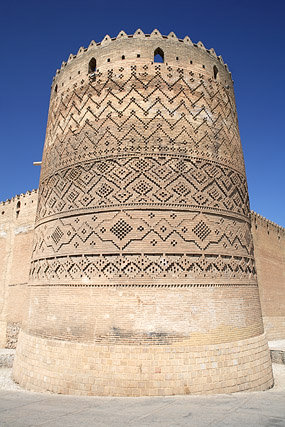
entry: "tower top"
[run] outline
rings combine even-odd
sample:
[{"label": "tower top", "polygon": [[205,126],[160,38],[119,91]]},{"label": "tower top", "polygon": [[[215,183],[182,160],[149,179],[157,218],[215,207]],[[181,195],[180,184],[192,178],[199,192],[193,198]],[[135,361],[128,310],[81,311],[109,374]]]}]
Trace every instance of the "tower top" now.
[{"label": "tower top", "polygon": [[[218,56],[213,48],[207,49],[201,41],[197,43],[193,43],[187,35],[182,39],[178,38],[174,32],[171,32],[167,35],[162,35],[156,28],[149,34],[145,34],[141,29],[137,29],[134,34],[128,35],[122,30],[117,36],[112,38],[107,34],[99,43],[92,40],[87,48],[80,47],[77,54],[70,54],[66,62],[63,61],[61,67],[56,72],[53,82],[54,86],[59,83],[63,86],[62,75],[64,74],[64,79],[68,79],[74,81],[74,77],[80,74],[80,78],[84,77],[90,70],[86,65],[92,58],[96,61],[94,67],[97,71],[101,71],[112,68],[121,61],[135,64],[142,62],[150,64],[154,62],[154,51],[159,48],[163,53],[163,60],[164,64],[170,66],[189,67],[190,64],[200,64],[203,71],[211,66],[211,73],[214,65],[220,74],[225,76],[223,78],[225,84],[232,83],[231,74],[227,66],[224,62],[222,56]],[[68,70],[68,78],[63,71]]]}]

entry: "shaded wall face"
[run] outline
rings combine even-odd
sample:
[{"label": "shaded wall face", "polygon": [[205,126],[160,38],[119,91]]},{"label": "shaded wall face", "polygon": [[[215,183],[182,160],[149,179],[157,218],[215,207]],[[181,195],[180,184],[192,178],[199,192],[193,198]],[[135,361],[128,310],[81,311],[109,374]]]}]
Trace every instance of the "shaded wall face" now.
[{"label": "shaded wall face", "polygon": [[268,340],[281,339],[285,339],[285,233],[283,228],[276,225],[254,213],[252,215],[252,230],[259,288],[262,310],[264,325]]},{"label": "shaded wall face", "polygon": [[37,192],[33,191],[14,198],[10,201],[5,202],[0,204],[0,337],[0,347],[5,347],[15,348],[18,334],[26,304],[26,287],[28,282],[34,230],[34,225],[37,201]]}]

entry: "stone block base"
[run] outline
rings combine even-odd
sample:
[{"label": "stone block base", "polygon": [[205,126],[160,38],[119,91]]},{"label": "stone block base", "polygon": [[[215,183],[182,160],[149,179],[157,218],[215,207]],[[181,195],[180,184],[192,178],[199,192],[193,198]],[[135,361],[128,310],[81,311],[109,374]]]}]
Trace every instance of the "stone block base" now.
[{"label": "stone block base", "polygon": [[21,332],[19,338],[14,365],[13,376],[15,381],[25,388],[34,391],[51,391],[57,393],[80,395],[113,396],[151,396],[185,394],[198,394],[229,393],[247,390],[264,390],[270,388],[273,384],[272,369],[268,346],[264,335],[236,342],[217,345],[199,346],[187,345],[187,341],[170,345],[142,346],[108,345],[88,344],[44,339]]}]

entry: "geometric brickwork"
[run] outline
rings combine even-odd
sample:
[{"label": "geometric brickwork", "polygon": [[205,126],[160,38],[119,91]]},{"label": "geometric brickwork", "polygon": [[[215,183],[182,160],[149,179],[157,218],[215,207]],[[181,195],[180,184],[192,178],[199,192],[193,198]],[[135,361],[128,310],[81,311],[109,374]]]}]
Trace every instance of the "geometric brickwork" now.
[{"label": "geometric brickwork", "polygon": [[165,207],[178,209],[189,208],[196,209],[203,208],[222,211],[230,211],[248,216],[248,206],[246,181],[244,176],[231,168],[225,167],[216,162],[196,159],[191,157],[183,158],[168,156],[161,157],[157,156],[129,156],[119,158],[81,163],[75,166],[62,169],[46,179],[42,183],[40,203],[38,213],[38,219],[54,214],[60,214],[71,209],[107,209],[113,207],[120,208],[138,206],[144,206]]},{"label": "geometric brickwork", "polygon": [[[111,278],[137,280],[137,276],[148,278],[167,277],[172,270],[176,271],[176,277],[187,282],[187,271],[194,269],[197,277],[224,278],[228,283],[228,278],[252,281],[254,274],[252,246],[248,221],[249,209],[247,187],[233,101],[224,86],[200,74],[178,68],[168,67],[162,71],[162,65],[154,65],[154,75],[148,73],[149,65],[131,66],[130,70],[120,67],[117,74],[109,69],[106,80],[100,72],[83,88],[72,87],[63,98],[57,98],[51,106],[53,112],[49,121],[37,216],[38,224],[33,255],[32,278],[75,279],[81,277],[92,279],[101,275]],[[129,251],[124,261],[104,255],[118,251]],[[143,250],[142,254],[133,256],[129,253],[138,242]],[[166,270],[157,256],[144,254],[150,248],[153,253],[162,253]],[[60,256],[61,251],[76,255],[72,260]],[[60,219],[47,225],[46,219],[55,215]],[[84,214],[84,221],[80,216],[69,218],[72,212]],[[199,256],[191,258],[197,251],[205,253],[201,261]],[[58,257],[42,259],[53,251]],[[145,262],[142,270],[137,260],[144,258]],[[225,258],[216,260],[217,252]],[[79,264],[78,257],[83,256],[84,260]],[[168,262],[168,251],[173,255]],[[225,264],[220,273],[219,264]],[[164,208],[164,214],[156,212]],[[226,219],[229,214],[234,221]],[[50,265],[57,265],[55,270]],[[97,214],[89,214],[90,210]]]},{"label": "geometric brickwork", "polygon": [[[90,214],[51,221],[36,230],[31,277],[35,280],[43,279],[49,282],[76,280],[82,277],[91,280],[95,278],[105,277],[111,280],[115,280],[114,284],[142,284],[147,280],[155,279],[156,284],[175,279],[182,284],[197,283],[198,278],[207,284],[214,284],[208,279],[215,279],[216,283],[239,284],[241,280],[249,284],[256,284],[255,272],[250,231],[248,223],[238,220],[231,220],[203,214],[186,215],[181,212],[168,212],[167,214],[155,211],[146,211],[143,218],[140,212],[115,211],[111,213]],[[138,243],[142,253],[137,255]],[[65,256],[67,250],[69,255]]]},{"label": "geometric brickwork", "polygon": [[[199,43],[195,46],[189,38],[179,41],[173,32],[164,37],[156,30],[149,36],[138,30],[131,37],[121,32],[116,39],[105,38],[100,44],[92,42],[88,49],[80,49],[77,56],[71,55],[53,81],[42,166],[29,285],[29,303],[14,368],[15,378],[25,387],[67,393],[107,395],[153,395],[266,389],[273,383],[268,349],[264,338],[254,259],[247,185],[231,76],[222,59]],[[191,377],[199,352],[204,355],[199,365],[212,369],[210,380],[200,373],[196,381]],[[64,360],[67,371],[57,376],[57,357]],[[234,342],[233,352],[222,370],[228,346]],[[184,358],[174,363],[173,356],[176,352]],[[240,354],[250,354],[252,366]],[[210,352],[208,345],[217,346],[218,353]],[[34,347],[41,349],[33,358]],[[159,53],[162,63],[154,62]],[[260,373],[254,376],[256,367]]]}]

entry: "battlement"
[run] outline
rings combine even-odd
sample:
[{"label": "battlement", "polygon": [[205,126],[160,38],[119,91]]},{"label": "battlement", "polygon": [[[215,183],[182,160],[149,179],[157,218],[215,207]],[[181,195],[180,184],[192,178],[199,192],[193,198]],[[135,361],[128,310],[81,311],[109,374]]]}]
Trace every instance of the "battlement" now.
[{"label": "battlement", "polygon": [[0,207],[3,207],[21,199],[26,198],[30,196],[33,196],[38,193],[38,189],[34,189],[32,190],[28,190],[26,193],[22,193],[18,195],[13,196],[11,199],[7,199],[6,201],[0,201]]},{"label": "battlement", "polygon": [[[142,30],[138,29],[133,35],[127,35],[124,31],[120,31],[117,37],[111,38],[108,34],[103,38],[101,42],[95,42],[93,39],[87,48],[80,47],[77,54],[70,54],[66,62],[62,62],[61,68],[57,70],[52,85],[56,93],[62,87],[74,82],[81,81],[87,75],[96,71],[113,68],[115,64],[137,63],[154,64],[154,55],[157,50],[163,58],[163,63],[167,66],[178,66],[182,68],[200,69],[201,72],[208,74],[216,79],[218,74],[220,81],[226,85],[232,84],[232,79],[227,64],[225,64],[222,57],[217,55],[213,48],[207,49],[201,41],[197,43],[193,43],[187,35],[184,39],[179,39],[174,32],[170,32],[167,36],[162,34],[156,29],[150,34],[145,34]],[[93,62],[90,67],[91,60]]]},{"label": "battlement", "polygon": [[10,227],[16,224],[23,223],[31,224],[31,228],[33,228],[34,221],[34,217],[36,209],[38,196],[38,189],[34,189],[23,193],[16,195],[10,199],[0,202],[0,226]]},{"label": "battlement", "polygon": [[269,231],[274,231],[278,233],[280,235],[285,235],[285,228],[271,221],[259,214],[253,211],[251,211],[251,220],[252,226],[254,226],[257,228],[259,226],[266,228]]}]

